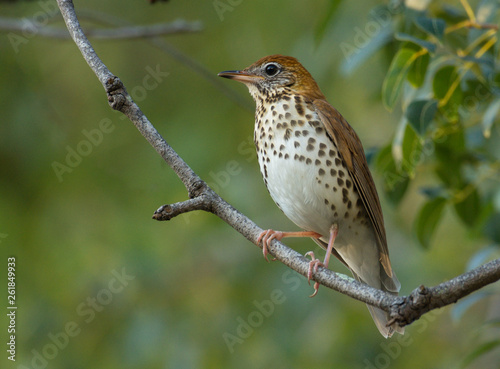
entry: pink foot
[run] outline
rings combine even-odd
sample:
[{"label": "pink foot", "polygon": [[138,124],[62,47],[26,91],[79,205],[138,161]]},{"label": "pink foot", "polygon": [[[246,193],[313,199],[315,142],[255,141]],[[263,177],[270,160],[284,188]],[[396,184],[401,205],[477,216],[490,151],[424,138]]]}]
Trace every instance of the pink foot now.
[{"label": "pink foot", "polygon": [[[308,281],[309,285],[311,280],[313,275],[313,270],[315,274],[316,273],[318,269],[319,266],[324,266],[324,265],[320,260],[316,258],[313,251],[310,251],[305,254],[305,256],[311,256],[311,260],[309,264],[308,277]],[[318,292],[319,287],[319,283],[315,281],[314,288],[314,293],[308,297],[314,297]]]},{"label": "pink foot", "polygon": [[[330,238],[328,244],[324,262],[322,262],[315,258],[314,253],[311,251],[305,254],[307,256],[311,256],[311,261],[309,265],[308,276],[308,282],[310,285],[310,281],[313,275],[313,270],[316,274],[319,266],[328,267],[330,256],[332,252],[333,248],[334,242],[338,234],[338,228],[337,224],[333,224],[330,229]],[[309,297],[314,297],[318,292],[319,287],[319,283],[317,281],[314,285],[314,293]]]},{"label": "pink foot", "polygon": [[272,240],[275,239],[279,241],[286,237],[306,237],[319,238],[323,236],[315,232],[309,231],[291,232],[287,232],[275,231],[269,228],[268,230],[261,232],[257,240],[257,245],[262,241],[263,254],[266,260],[269,262],[267,255],[268,255],[268,248]]},{"label": "pink foot", "polygon": [[[257,240],[257,243],[260,243],[262,240],[262,248],[264,257],[269,263],[269,260],[267,256],[268,254],[268,248],[272,240],[275,239],[279,241],[284,237],[283,232],[277,231],[271,230],[273,229],[268,229],[268,230],[261,232]],[[273,261],[275,260],[277,259],[273,259]]]}]

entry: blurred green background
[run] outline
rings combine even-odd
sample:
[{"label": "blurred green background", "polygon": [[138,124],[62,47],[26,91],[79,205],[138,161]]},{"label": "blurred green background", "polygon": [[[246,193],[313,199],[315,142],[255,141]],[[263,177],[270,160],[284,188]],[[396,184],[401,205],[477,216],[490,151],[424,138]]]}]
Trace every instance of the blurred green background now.
[{"label": "blurred green background", "polygon": [[[322,287],[314,300],[307,297],[312,291],[306,280],[279,263],[266,263],[260,250],[215,216],[201,212],[186,214],[164,223],[151,220],[154,210],[163,204],[185,200],[188,196],[181,182],[127,120],[109,108],[104,91],[72,41],[16,33],[27,41],[14,47],[8,31],[0,34],[0,102],[2,117],[0,128],[0,248],[4,265],[9,255],[17,258],[17,362],[11,363],[2,352],[1,367],[35,368],[457,368],[481,337],[477,327],[500,310],[499,286],[486,288],[492,295],[453,320],[453,306],[430,313],[407,328],[405,337],[381,338],[364,304]],[[296,230],[273,203],[262,181],[253,147],[253,101],[244,86],[216,78],[218,71],[244,68],[262,56],[279,53],[297,57],[316,79],[328,99],[353,125],[368,150],[388,144],[402,112],[386,112],[380,101],[381,85],[392,55],[379,52],[348,76],[339,68],[345,57],[340,48],[342,41],[353,45],[357,30],[366,26],[369,10],[380,2],[374,0],[343,2],[319,41],[314,36],[329,7],[329,1],[173,1],[151,5],[146,1],[75,1],[76,12],[85,10],[85,26],[98,26],[91,18],[108,14],[139,26],[181,19],[202,21],[202,32],[162,37],[170,47],[204,68],[214,79],[210,80],[147,40],[90,40],[107,67],[121,79],[155,127],[192,168],[225,199],[264,228]],[[424,197],[418,192],[419,184],[429,179],[423,167],[403,201],[395,208],[381,195],[392,262],[406,295],[421,284],[432,286],[464,272],[472,255],[489,241],[470,235],[450,211],[436,232],[432,248],[425,250],[418,246],[411,226]],[[0,3],[0,15],[12,17],[30,17],[56,1]],[[89,149],[71,171],[56,174],[54,162],[66,165],[68,151]],[[500,354],[497,348],[470,367],[499,368]],[[287,240],[287,244],[302,253],[317,248],[310,240]],[[167,73],[154,88],[145,86],[144,79],[153,69]],[[89,148],[83,147],[86,133],[100,138]],[[8,341],[5,315],[0,328],[2,343]],[[331,267],[342,273],[349,273],[337,262]],[[1,297],[7,307],[6,287],[1,286]],[[96,133],[101,124],[107,124],[108,133]],[[384,173],[374,172],[378,184]],[[53,25],[63,27],[61,19]],[[3,282],[6,266],[1,269]]]}]

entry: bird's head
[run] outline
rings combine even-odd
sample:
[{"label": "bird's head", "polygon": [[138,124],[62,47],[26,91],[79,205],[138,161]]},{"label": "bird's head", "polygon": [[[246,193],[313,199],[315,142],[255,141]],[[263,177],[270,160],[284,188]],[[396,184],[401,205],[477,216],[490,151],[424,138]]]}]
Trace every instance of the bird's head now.
[{"label": "bird's head", "polygon": [[260,98],[271,97],[277,97],[284,93],[299,94],[312,99],[323,99],[324,97],[317,84],[310,74],[295,58],[281,55],[270,55],[259,60],[243,70],[231,71],[225,71],[218,74],[219,76],[235,80],[245,84],[256,101]]}]

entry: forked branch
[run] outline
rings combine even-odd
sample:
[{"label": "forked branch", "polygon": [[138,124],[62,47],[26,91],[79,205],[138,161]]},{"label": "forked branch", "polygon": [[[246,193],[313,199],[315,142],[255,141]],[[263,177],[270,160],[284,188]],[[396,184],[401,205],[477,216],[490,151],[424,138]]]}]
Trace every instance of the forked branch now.
[{"label": "forked branch", "polygon": [[[60,9],[69,32],[88,64],[94,72],[106,91],[110,106],[126,115],[150,144],[174,171],[186,187],[190,199],[183,202],[161,206],[152,217],[157,220],[169,220],[181,214],[196,210],[201,210],[213,213],[255,244],[259,235],[263,230],[252,221],[225,201],[206,184],[184,161],[161,136],[130,96],[119,78],[113,75],[99,58],[81,29],[71,0],[57,0]],[[416,289],[408,296],[394,296],[356,281],[352,278],[320,267],[313,277],[314,280],[325,286],[356,299],[390,312],[392,319],[402,326],[409,324],[427,312],[434,309],[453,303],[476,290],[500,279],[500,258],[434,287],[428,288],[422,286]],[[269,252],[284,264],[304,276],[308,273],[309,261],[300,254],[274,239],[269,248]]]}]

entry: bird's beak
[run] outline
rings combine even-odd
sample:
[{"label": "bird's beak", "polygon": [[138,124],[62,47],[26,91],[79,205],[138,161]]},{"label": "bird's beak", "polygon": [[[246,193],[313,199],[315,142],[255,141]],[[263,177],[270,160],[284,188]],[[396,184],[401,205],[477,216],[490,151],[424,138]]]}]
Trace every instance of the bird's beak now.
[{"label": "bird's beak", "polygon": [[263,77],[248,73],[249,72],[241,71],[223,71],[218,74],[218,76],[226,78],[231,79],[244,83],[255,83],[262,79],[263,79]]}]

